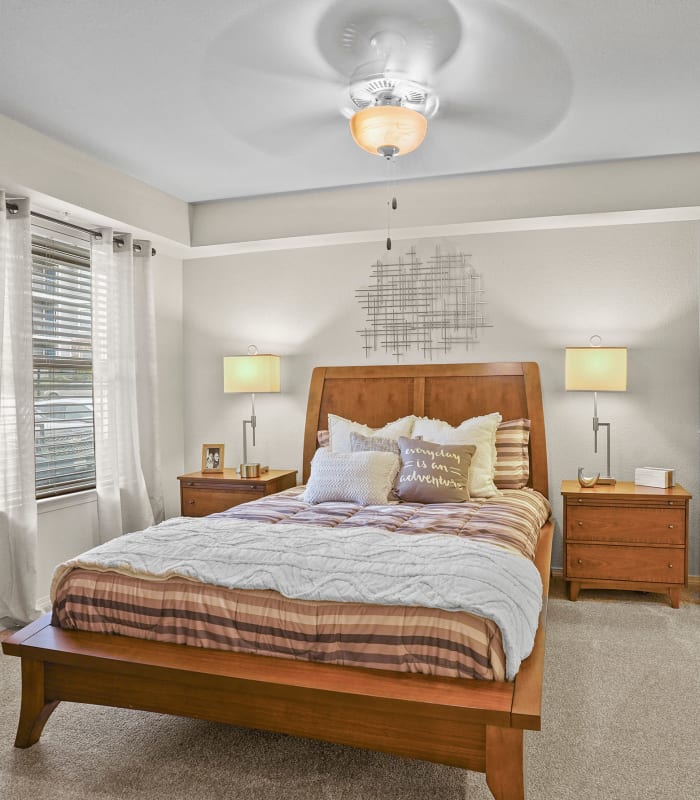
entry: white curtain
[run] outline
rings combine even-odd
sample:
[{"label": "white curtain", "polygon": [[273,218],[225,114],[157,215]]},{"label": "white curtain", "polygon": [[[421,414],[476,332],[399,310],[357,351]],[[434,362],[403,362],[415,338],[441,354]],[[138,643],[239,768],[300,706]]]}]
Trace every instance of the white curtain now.
[{"label": "white curtain", "polygon": [[40,611],[37,607],[37,507],[35,494],[32,344],[32,273],[30,213],[28,200],[13,201],[19,208],[18,214],[6,214],[4,193],[0,191],[0,618],[26,622],[38,616]]},{"label": "white curtain", "polygon": [[150,270],[150,242],[139,242],[141,254],[134,258],[132,235],[118,234],[118,243],[110,229],[102,229],[102,238],[93,242],[92,253],[93,317],[93,368],[95,432],[96,482],[98,501],[99,536],[104,542],[126,532],[138,530],[163,519],[163,503],[158,452],[154,317]]},{"label": "white curtain", "polygon": [[134,240],[134,298],[137,390],[137,406],[141,463],[155,523],[162,521],[165,517],[160,458],[157,355],[156,347],[155,303],[151,257],[151,242],[147,240]]}]

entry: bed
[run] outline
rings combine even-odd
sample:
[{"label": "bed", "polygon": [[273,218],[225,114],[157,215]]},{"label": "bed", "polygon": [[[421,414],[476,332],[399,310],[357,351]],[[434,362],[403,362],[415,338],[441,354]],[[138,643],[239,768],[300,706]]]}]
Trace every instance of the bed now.
[{"label": "bed", "polygon": [[[487,681],[275,658],[271,656],[200,648],[54,627],[48,614],[3,642],[4,652],[22,658],[22,702],[15,746],[28,747],[37,742],[48,717],[60,701],[127,707],[192,717],[314,738],[453,765],[485,773],[495,799],[516,800],[525,796],[523,765],[523,731],[540,729],[546,610],[553,525],[549,520],[542,527],[533,559],[542,580],[544,601],[533,649],[512,681]],[[440,418],[455,426],[466,418],[499,410],[505,420],[524,418],[531,420],[529,486],[547,497],[547,464],[539,372],[535,363],[343,367],[316,367],[310,385],[305,431],[303,474],[306,482],[320,429],[326,429],[329,411],[377,428],[398,417],[411,414]]]}]

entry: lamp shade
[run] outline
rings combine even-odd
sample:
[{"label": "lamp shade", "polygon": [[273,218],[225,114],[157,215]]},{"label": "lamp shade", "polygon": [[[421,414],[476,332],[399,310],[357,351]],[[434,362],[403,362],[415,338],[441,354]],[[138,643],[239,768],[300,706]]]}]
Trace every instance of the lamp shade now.
[{"label": "lamp shade", "polygon": [[224,393],[247,393],[280,392],[280,357],[276,355],[264,354],[224,357]]},{"label": "lamp shade", "polygon": [[381,105],[368,107],[357,112],[350,118],[350,128],[353,139],[363,150],[375,155],[383,155],[382,148],[395,149],[395,155],[403,155],[414,150],[422,143],[427,131],[427,119],[415,110],[400,106]]},{"label": "lamp shade", "polygon": [[627,347],[566,347],[565,376],[565,390],[570,391],[627,391]]}]

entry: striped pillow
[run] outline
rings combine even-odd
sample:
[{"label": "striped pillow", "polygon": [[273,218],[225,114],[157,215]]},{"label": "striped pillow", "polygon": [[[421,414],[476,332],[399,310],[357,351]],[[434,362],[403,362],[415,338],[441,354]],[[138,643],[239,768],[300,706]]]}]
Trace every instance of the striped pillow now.
[{"label": "striped pillow", "polygon": [[497,454],[495,467],[494,482],[499,489],[520,489],[527,485],[529,477],[529,449],[530,419],[515,419],[501,422],[497,427],[495,442]]}]

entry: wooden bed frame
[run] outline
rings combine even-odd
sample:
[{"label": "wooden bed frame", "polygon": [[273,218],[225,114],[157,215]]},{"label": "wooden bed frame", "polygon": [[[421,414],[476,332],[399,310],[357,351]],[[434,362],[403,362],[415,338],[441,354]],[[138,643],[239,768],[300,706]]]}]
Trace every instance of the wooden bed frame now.
[{"label": "wooden bed frame", "polygon": [[[25,748],[37,743],[47,719],[60,701],[132,708],[204,719],[347,744],[484,772],[496,800],[522,800],[525,796],[523,765],[523,730],[540,730],[546,611],[553,523],[543,526],[535,561],[544,583],[544,605],[532,654],[524,661],[514,682],[491,682],[313,663],[146,641],[133,638],[52,628],[48,614],[5,640],[3,652],[22,658],[22,702],[15,746]],[[480,364],[343,367],[316,368],[311,379],[304,445],[304,479],[308,477],[310,460],[316,448],[316,431],[327,427],[328,410],[375,427],[409,413],[444,419],[453,424],[475,415],[500,411],[505,419],[528,417],[531,421],[531,486],[547,496],[548,490],[544,425],[538,365],[531,363],[488,363]]]}]

